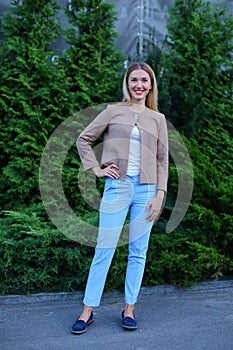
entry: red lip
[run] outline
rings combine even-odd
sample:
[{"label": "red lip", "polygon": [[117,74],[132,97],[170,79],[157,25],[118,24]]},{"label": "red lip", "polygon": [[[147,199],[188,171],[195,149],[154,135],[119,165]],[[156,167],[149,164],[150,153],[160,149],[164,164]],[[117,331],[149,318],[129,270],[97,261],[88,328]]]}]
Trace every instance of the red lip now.
[{"label": "red lip", "polygon": [[143,90],[134,90],[134,93],[143,93],[145,91]]}]

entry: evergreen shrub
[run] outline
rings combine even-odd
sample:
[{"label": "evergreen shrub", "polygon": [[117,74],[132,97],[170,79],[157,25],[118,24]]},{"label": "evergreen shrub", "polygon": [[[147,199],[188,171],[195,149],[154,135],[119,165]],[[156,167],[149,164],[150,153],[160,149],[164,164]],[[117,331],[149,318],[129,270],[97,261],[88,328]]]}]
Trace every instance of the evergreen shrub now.
[{"label": "evergreen shrub", "polygon": [[[113,24],[115,17],[112,5],[99,0],[85,1],[71,0],[72,9],[66,12],[71,23],[65,35],[69,47],[63,53],[55,65],[48,59],[53,53],[50,46],[60,34],[60,25],[56,18],[58,9],[56,0],[27,0],[22,3],[15,1],[13,11],[4,15],[2,32],[5,36],[0,49],[0,99],[1,129],[0,152],[1,168],[0,183],[1,195],[0,240],[0,294],[7,294],[83,290],[94,250],[67,237],[57,230],[49,220],[42,206],[38,185],[40,159],[46,143],[53,130],[69,116],[91,104],[114,102],[121,98],[122,64],[122,55],[114,49],[114,35]],[[232,137],[233,124],[232,111],[232,42],[233,24],[232,19],[222,7],[211,5],[205,1],[175,0],[168,22],[168,37],[159,49],[149,42],[146,60],[155,70],[159,87],[159,109],[181,133],[192,160],[194,171],[194,190],[191,204],[183,221],[173,232],[165,235],[165,228],[175,203],[178,189],[176,167],[172,159],[170,163],[168,193],[164,211],[152,231],[143,285],[150,286],[161,284],[171,284],[181,287],[186,287],[204,279],[214,279],[233,273],[233,199],[232,186],[233,182]],[[95,228],[98,224],[98,212],[85,203],[78,189],[80,161],[74,144],[66,157],[62,175],[65,195],[74,211]],[[106,285],[106,290],[123,289],[127,256],[127,245],[117,247]],[[51,160],[47,192],[53,191],[59,162],[58,151]],[[81,118],[73,124],[73,133],[79,133],[87,120]],[[63,143],[56,139],[54,151],[61,149]],[[100,193],[103,189],[103,181],[97,181],[97,188]],[[91,192],[87,200],[93,200]],[[55,198],[54,205],[60,198]],[[62,142],[69,142],[68,138]]]}]

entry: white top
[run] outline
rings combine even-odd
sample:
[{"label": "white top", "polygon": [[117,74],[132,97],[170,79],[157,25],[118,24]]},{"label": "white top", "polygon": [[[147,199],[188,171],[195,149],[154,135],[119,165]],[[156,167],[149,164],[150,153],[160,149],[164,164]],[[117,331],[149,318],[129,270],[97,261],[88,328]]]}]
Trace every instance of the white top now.
[{"label": "white top", "polygon": [[141,153],[141,139],[139,129],[138,130],[137,126],[134,126],[131,133],[130,143],[129,156],[128,162],[127,175],[131,176],[135,176],[140,174]]}]

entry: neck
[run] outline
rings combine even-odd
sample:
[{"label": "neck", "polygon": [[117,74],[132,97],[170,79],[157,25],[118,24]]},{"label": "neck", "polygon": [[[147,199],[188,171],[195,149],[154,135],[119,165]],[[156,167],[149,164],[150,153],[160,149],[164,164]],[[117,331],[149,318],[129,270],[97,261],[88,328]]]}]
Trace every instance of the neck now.
[{"label": "neck", "polygon": [[138,113],[142,112],[146,107],[145,104],[140,104],[132,102],[130,106],[130,108],[133,112]]},{"label": "neck", "polygon": [[143,100],[131,100],[131,102],[134,106],[135,105],[146,107],[144,98]]}]

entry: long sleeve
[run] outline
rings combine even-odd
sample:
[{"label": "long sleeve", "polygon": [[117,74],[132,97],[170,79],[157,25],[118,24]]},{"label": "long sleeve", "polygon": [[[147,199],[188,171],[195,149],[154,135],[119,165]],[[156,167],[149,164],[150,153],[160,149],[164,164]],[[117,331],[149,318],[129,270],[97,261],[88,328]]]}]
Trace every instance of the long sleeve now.
[{"label": "long sleeve", "polygon": [[166,121],[165,117],[163,118],[162,118],[159,132],[158,136],[157,149],[157,173],[158,183],[157,188],[163,190],[167,191],[168,170],[168,134]]},{"label": "long sleeve", "polygon": [[104,131],[108,126],[109,122],[111,119],[111,111],[108,105],[107,108],[96,117],[82,132],[79,136],[76,143],[77,148],[85,170],[87,170],[99,165],[99,163],[96,158],[96,157],[92,148],[92,144]]}]

